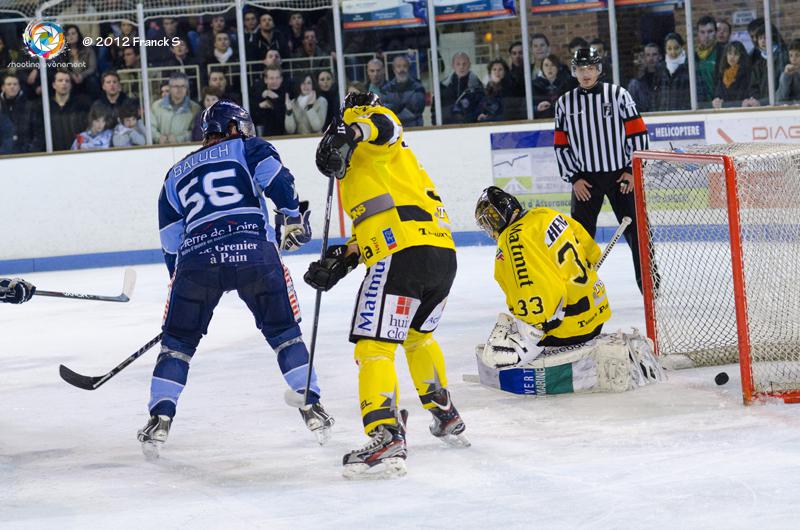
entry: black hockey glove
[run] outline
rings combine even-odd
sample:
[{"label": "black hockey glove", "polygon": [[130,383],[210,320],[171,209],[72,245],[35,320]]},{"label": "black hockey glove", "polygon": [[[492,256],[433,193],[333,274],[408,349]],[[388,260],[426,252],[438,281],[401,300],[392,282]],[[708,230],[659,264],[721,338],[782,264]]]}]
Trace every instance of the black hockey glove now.
[{"label": "black hockey glove", "polygon": [[325,258],[311,263],[308,270],[304,276],[304,281],[309,285],[318,290],[325,291],[329,290],[357,266],[359,262],[359,258],[356,253],[346,256],[347,249],[347,245],[337,245],[329,247],[325,254]]},{"label": "black hockey glove", "polygon": [[316,153],[316,163],[319,171],[327,177],[344,178],[352,156],[353,151],[357,145],[355,138],[356,132],[342,121],[341,117],[336,117],[331,123],[319,144]]},{"label": "black hockey glove", "polygon": [[0,279],[0,302],[19,304],[29,301],[34,294],[36,290],[35,286],[19,278],[12,279]]},{"label": "black hockey glove", "polygon": [[281,250],[291,252],[297,250],[303,245],[310,241],[312,234],[310,223],[310,213],[308,201],[299,201],[299,208],[300,216],[290,217],[279,211],[275,211],[275,232],[278,245]]}]

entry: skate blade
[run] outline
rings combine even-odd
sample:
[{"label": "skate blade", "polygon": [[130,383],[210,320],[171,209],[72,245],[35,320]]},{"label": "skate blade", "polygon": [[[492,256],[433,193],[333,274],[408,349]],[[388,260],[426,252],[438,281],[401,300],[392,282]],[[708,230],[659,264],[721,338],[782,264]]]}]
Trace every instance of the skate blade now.
[{"label": "skate blade", "polygon": [[451,447],[458,448],[467,448],[471,446],[471,443],[467,437],[463,433],[458,435],[450,434],[446,435],[438,438],[442,441],[447,445]]},{"label": "skate blade", "polygon": [[146,441],[141,443],[142,449],[143,454],[148,461],[155,461],[159,459],[160,454],[160,443],[153,441]]},{"label": "skate blade", "polygon": [[351,480],[358,480],[381,479],[398,478],[406,475],[407,471],[405,460],[404,458],[388,458],[371,467],[366,464],[361,463],[353,464],[348,464],[344,466],[343,474],[344,478]]},{"label": "skate blade", "polygon": [[331,438],[331,427],[321,428],[311,431],[315,434],[318,444],[322,446],[326,444]]}]

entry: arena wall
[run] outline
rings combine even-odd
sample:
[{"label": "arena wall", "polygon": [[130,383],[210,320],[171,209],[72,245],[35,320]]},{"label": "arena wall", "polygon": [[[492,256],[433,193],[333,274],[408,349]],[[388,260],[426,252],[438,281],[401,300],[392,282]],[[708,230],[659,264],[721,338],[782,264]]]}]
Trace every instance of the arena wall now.
[{"label": "arena wall", "polygon": [[[4,158],[0,160],[0,181],[5,199],[0,211],[4,236],[0,260],[0,274],[155,262],[160,261],[156,205],[164,175],[170,166],[195,147],[176,146]],[[472,217],[474,205],[481,190],[492,183],[492,157],[490,134],[502,132],[552,130],[552,121],[408,131],[406,140],[436,183],[451,216],[457,244],[486,244],[490,241],[477,230]],[[672,114],[645,118],[652,132],[655,125],[680,122],[705,123],[706,143],[721,143],[726,140],[745,141],[800,142],[800,112],[780,109],[767,111],[696,114]],[[318,239],[322,231],[326,182],[315,168],[314,153],[319,137],[305,137],[274,140],[284,162],[296,177],[299,194],[311,202],[314,235]],[[334,210],[331,233],[335,237],[342,235],[338,208]],[[611,228],[614,219],[605,214],[600,224]],[[597,235],[602,240],[614,230],[608,227]],[[319,241],[307,247],[310,252],[319,250]]]}]

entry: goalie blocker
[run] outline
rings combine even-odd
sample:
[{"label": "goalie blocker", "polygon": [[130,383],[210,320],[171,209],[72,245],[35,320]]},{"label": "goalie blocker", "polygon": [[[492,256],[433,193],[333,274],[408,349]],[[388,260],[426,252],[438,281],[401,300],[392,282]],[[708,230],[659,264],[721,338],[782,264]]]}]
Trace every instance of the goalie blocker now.
[{"label": "goalie blocker", "polygon": [[[542,349],[530,360],[505,367],[488,366],[484,361],[488,345],[477,345],[476,353],[480,384],[515,394],[546,395],[570,393],[623,392],[665,379],[662,369],[654,356],[652,342],[643,336],[634,328],[631,334],[620,330],[613,334],[603,334],[583,344]],[[521,358],[528,352],[521,352]],[[521,337],[518,342],[525,343]]]}]

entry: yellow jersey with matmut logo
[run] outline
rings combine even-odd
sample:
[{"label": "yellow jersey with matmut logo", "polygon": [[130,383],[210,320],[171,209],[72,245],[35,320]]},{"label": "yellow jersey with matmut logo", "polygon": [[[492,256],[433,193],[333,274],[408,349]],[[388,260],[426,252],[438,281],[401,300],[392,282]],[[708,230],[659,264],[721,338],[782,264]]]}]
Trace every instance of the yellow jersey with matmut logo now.
[{"label": "yellow jersey with matmut logo", "polygon": [[454,249],[449,218],[434,184],[403,139],[402,125],[394,113],[383,106],[364,106],[345,109],[343,118],[347,125],[358,124],[365,136],[354,150],[349,167],[343,179],[339,181],[342,205],[352,222],[352,230],[364,261],[368,267],[389,255],[409,247],[426,245]]},{"label": "yellow jersey with matmut logo", "polygon": [[495,262],[495,278],[504,292],[509,310],[516,317],[545,331],[545,338],[568,339],[589,334],[610,318],[611,312],[604,285],[593,268],[601,254],[599,246],[576,220],[548,208],[537,208],[529,211],[505,229],[499,238]]}]

